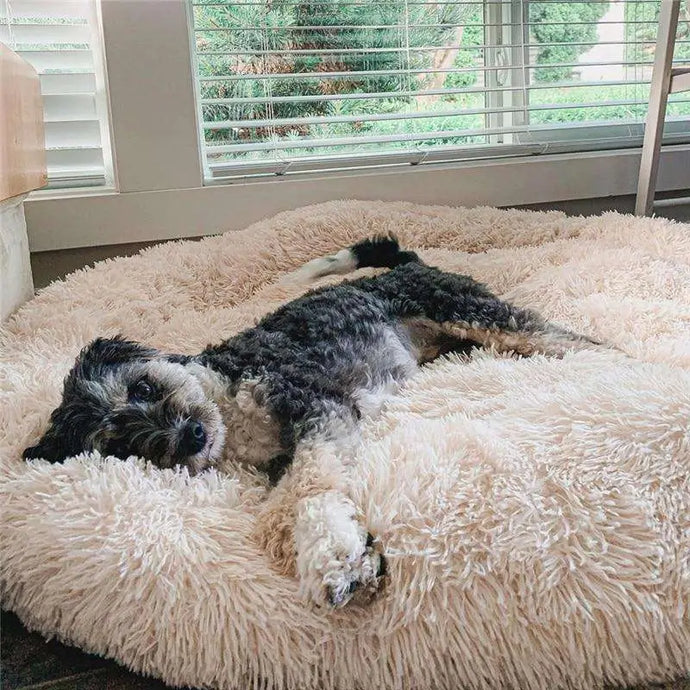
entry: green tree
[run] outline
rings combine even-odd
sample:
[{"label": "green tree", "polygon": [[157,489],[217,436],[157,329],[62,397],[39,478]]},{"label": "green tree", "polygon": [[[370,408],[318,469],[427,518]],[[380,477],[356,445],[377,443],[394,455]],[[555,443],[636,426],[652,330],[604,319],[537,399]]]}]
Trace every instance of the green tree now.
[{"label": "green tree", "polygon": [[[300,2],[293,0],[244,0],[246,1],[195,7],[199,70],[202,77],[227,77],[216,81],[202,81],[203,98],[233,100],[229,102],[204,105],[205,121],[264,120],[354,113],[363,114],[400,109],[413,100],[405,92],[426,87],[430,75],[406,73],[408,65],[412,70],[434,69],[436,52],[428,48],[454,46],[462,39],[461,25],[477,7],[461,3],[408,4],[401,0],[316,0]],[[281,128],[250,127],[212,130],[206,136],[215,141],[233,141],[264,138],[272,133],[280,136],[311,134],[316,128],[296,122]],[[332,98],[338,94],[348,96],[360,94],[390,94],[392,100],[384,98]],[[337,77],[325,76],[336,72],[345,74]]]},{"label": "green tree", "polygon": [[537,81],[563,81],[569,79],[574,67],[562,66],[548,66],[563,63],[575,63],[582,54],[592,47],[585,44],[597,42],[597,23],[608,9],[609,2],[530,2],[529,11],[533,37],[537,44],[544,44],[539,47],[537,55],[537,64],[545,66],[535,69],[534,76]]}]

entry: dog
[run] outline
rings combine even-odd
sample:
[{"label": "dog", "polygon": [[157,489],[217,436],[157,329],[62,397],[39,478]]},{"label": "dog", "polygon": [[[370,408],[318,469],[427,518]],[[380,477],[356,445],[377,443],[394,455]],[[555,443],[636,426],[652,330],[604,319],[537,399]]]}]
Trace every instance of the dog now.
[{"label": "dog", "polygon": [[535,312],[502,301],[469,276],[448,273],[424,264],[415,252],[402,250],[394,237],[374,238],[306,264],[292,278],[308,281],[323,275],[348,273],[362,267],[388,268],[387,272],[313,290],[264,317],[258,324],[194,356],[165,353],[122,337],[98,338],[82,350],[65,380],[61,404],[52,413],[49,427],[37,445],[26,449],[23,456],[55,462],[91,450],[123,459],[139,455],[162,469],[182,465],[193,475],[215,465],[223,454],[268,472],[274,484],[257,523],[258,538],[279,569],[298,578],[302,595],[320,605],[343,606],[356,598],[366,602],[380,587],[386,571],[381,546],[361,522],[349,493],[349,471],[356,456],[360,418],[374,415],[391,395],[423,365],[448,352],[467,352],[480,346],[525,357],[537,353],[561,357],[567,350],[597,347],[601,344],[546,321]]}]

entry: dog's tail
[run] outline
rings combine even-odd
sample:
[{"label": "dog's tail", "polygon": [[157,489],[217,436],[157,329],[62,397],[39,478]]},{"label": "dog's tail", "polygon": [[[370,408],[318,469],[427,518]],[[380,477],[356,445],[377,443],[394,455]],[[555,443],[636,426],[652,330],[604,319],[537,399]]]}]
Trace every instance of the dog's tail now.
[{"label": "dog's tail", "polygon": [[397,266],[413,262],[421,263],[421,260],[415,252],[401,249],[397,239],[393,236],[379,236],[361,241],[334,254],[312,260],[289,276],[300,281],[309,282],[320,277],[336,274],[346,274],[365,267],[395,268]]}]

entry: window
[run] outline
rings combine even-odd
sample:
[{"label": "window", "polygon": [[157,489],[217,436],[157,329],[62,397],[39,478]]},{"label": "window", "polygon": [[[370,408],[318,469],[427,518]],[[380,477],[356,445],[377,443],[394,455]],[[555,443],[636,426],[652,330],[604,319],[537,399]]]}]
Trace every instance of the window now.
[{"label": "window", "polygon": [[[435,162],[636,146],[640,145],[653,59],[659,0],[619,0],[588,2],[493,0],[461,2],[442,0],[192,0],[198,97],[207,179],[359,167],[425,164]],[[690,94],[674,94],[668,110],[667,141],[690,140]],[[681,18],[676,60],[690,59],[688,11]]]},{"label": "window", "polygon": [[36,69],[40,76],[41,91],[43,96],[49,187],[76,187],[102,185],[112,183],[107,118],[107,104],[96,0],[0,0],[0,40],[18,53]]}]

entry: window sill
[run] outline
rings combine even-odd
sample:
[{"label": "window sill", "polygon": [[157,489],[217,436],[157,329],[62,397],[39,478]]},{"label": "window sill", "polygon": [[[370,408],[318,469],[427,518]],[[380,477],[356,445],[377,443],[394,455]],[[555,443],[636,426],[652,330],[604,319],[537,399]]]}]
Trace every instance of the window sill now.
[{"label": "window sill", "polygon": [[[118,193],[111,189],[49,190],[31,196],[25,204],[30,245],[33,252],[70,248],[201,236],[241,229],[254,222],[282,211],[334,199],[401,200],[422,204],[511,206],[632,194],[636,191],[640,149],[576,153],[375,170],[342,171],[335,173],[307,173],[303,175],[239,180],[203,187]],[[690,189],[690,144],[663,147],[658,189],[662,191]]]}]

